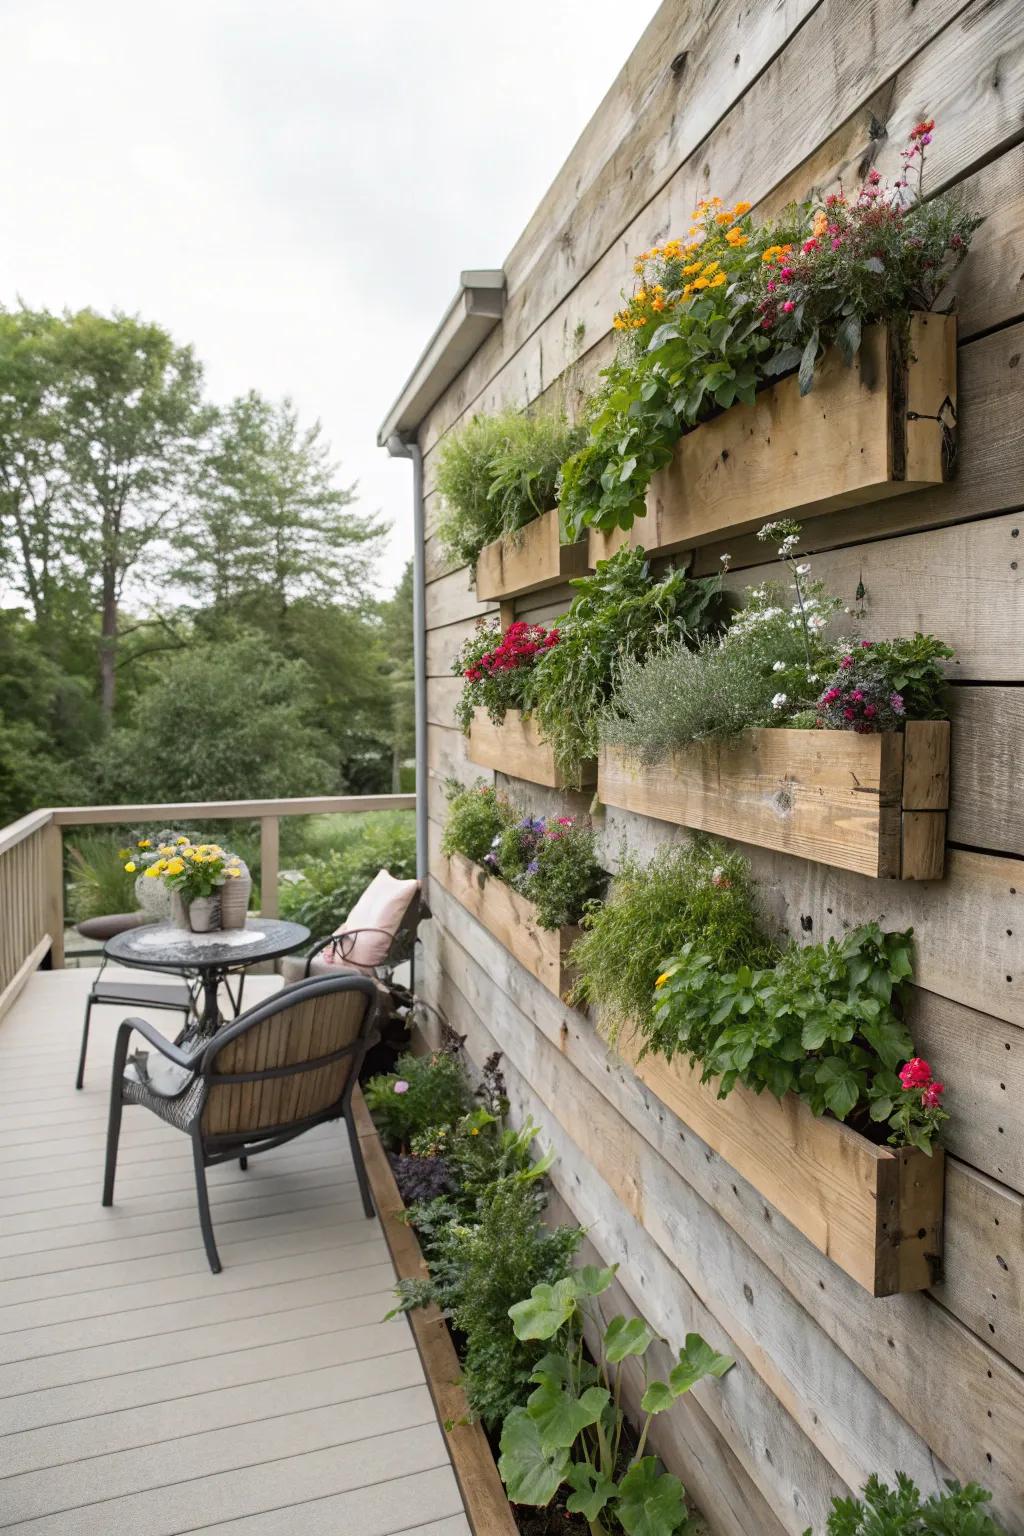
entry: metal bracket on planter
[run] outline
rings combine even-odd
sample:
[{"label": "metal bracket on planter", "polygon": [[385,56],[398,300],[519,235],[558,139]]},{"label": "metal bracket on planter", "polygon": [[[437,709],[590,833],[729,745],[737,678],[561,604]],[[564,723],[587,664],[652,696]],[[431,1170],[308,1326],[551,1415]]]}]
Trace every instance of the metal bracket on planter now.
[{"label": "metal bracket on planter", "polygon": [[948,394],[941,403],[937,413],[931,415],[910,410],[906,412],[906,421],[933,420],[939,422],[942,432],[942,455],[944,479],[951,479],[956,472],[958,461],[958,431],[956,406]]}]

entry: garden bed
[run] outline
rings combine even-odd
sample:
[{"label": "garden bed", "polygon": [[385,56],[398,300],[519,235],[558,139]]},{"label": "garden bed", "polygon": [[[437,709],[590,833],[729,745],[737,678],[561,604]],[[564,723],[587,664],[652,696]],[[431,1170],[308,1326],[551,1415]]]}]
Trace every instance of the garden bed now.
[{"label": "garden bed", "polygon": [[620,1046],[641,1081],[817,1248],[875,1297],[920,1290],[936,1283],[940,1276],[944,1182],[944,1152],[877,1146],[850,1127],[829,1116],[818,1117],[792,1092],[779,1101],[767,1092],[758,1095],[738,1084],[724,1101],[717,1098],[714,1085],[701,1085],[700,1073],[679,1056],[671,1062],[652,1054],[639,1061],[627,1041]]},{"label": "garden bed", "polygon": [[848,368],[835,348],[819,363],[812,392],[801,398],[797,376],[791,375],[760,391],[752,405],[738,404],[680,437],[671,463],[654,475],[646,492],[647,512],[628,532],[590,530],[589,555],[592,566],[627,543],[653,554],[666,554],[752,530],[772,517],[818,515],[938,484],[950,478],[955,468],[956,377],[956,320],[952,316],[917,312],[910,319],[909,363],[901,367],[894,361],[893,339],[885,326],[867,326],[855,362]]},{"label": "garden bed", "polygon": [[[531,782],[558,789],[566,788],[566,778],[557,767],[552,746],[541,737],[535,717],[515,709],[508,709],[501,724],[497,726],[484,709],[476,708],[469,735],[468,758],[474,764]],[[593,787],[597,778],[596,761],[589,760],[581,765],[579,788]]]},{"label": "garden bed", "polygon": [[561,544],[558,510],[551,510],[523,527],[513,538],[499,539],[483,547],[477,560],[475,582],[477,597],[482,600],[503,599],[562,583],[586,573],[588,569],[588,544],[584,541],[570,545]]},{"label": "garden bed", "polygon": [[455,853],[448,857],[439,857],[433,871],[446,890],[482,924],[532,975],[557,996],[564,997],[572,983],[573,975],[567,961],[569,951],[579,935],[579,928],[567,925],[555,930],[541,929],[536,922],[533,906],[507,883],[460,854]]},{"label": "garden bed", "polygon": [[[480,1422],[469,1422],[466,1398],[459,1383],[460,1365],[451,1336],[436,1305],[410,1312],[409,1319],[438,1419],[441,1425],[471,1527],[476,1536],[517,1536],[518,1528],[502,1484],[487,1436]],[[413,1227],[405,1219],[405,1208],[380,1137],[367,1110],[360,1090],[353,1095],[353,1110],[374,1203],[398,1278],[426,1278],[427,1267]]]},{"label": "garden bed", "polygon": [[699,742],[656,764],[644,767],[619,748],[604,747],[599,764],[598,797],[604,804],[878,878],[929,880],[942,878],[948,798],[949,722],[912,721],[900,732],[859,733],[839,730],[755,729],[728,740]]}]

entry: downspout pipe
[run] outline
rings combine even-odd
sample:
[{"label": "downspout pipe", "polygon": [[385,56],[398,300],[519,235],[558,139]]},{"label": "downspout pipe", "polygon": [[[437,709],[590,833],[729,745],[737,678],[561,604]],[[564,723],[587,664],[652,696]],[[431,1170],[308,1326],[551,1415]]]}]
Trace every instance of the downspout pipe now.
[{"label": "downspout pipe", "polygon": [[429,868],[428,822],[427,711],[425,535],[425,517],[422,452],[417,441],[409,441],[396,432],[387,439],[386,446],[389,456],[411,460],[413,469],[413,651],[414,675],[416,871],[421,883],[426,881]]}]

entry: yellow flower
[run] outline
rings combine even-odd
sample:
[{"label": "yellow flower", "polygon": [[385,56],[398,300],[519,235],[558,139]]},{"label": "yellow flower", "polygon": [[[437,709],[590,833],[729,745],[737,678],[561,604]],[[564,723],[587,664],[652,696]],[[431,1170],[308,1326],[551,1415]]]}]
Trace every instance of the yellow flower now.
[{"label": "yellow flower", "polygon": [[133,861],[129,861],[124,866],[125,872],[132,874],[136,872],[137,865]]},{"label": "yellow flower", "polygon": [[659,989],[667,982],[670,973],[664,972],[657,978],[655,985]]},{"label": "yellow flower", "polygon": [[646,300],[647,296],[646,289],[640,287],[634,298],[634,302],[638,304],[643,304]]},{"label": "yellow flower", "polygon": [[184,872],[185,866],[184,860],[180,856],[174,858],[169,861],[166,867],[166,873],[171,876],[176,876]]},{"label": "yellow flower", "polygon": [[732,213],[727,212],[721,212],[715,215],[715,222],[721,226],[729,225],[732,221],[733,217]]},{"label": "yellow flower", "polygon": [[740,248],[748,243],[748,237],[744,235],[736,226],[728,230],[725,237],[728,244],[734,248]]},{"label": "yellow flower", "polygon": [[620,314],[616,314],[613,318],[613,328],[617,330],[621,330],[625,328],[625,322]]},{"label": "yellow flower", "polygon": [[160,876],[161,870],[159,864],[154,864],[145,869],[145,876],[148,878],[156,878]]},{"label": "yellow flower", "polygon": [[735,204],[733,212],[736,217],[741,217],[750,211],[752,204],[748,201],[740,201]]},{"label": "yellow flower", "polygon": [[479,1136],[479,1127],[472,1127],[470,1132],[471,1136]]},{"label": "yellow flower", "polygon": [[703,263],[698,261],[689,264],[683,268],[683,276],[689,276],[701,272],[703,268]]},{"label": "yellow flower", "polygon": [[703,275],[710,277],[719,270],[720,264],[716,259],[706,264],[703,268]]},{"label": "yellow flower", "polygon": [[707,278],[702,276],[695,279],[691,285],[694,290],[701,290],[710,286],[710,280]]},{"label": "yellow flower", "polygon": [[710,282],[710,286],[716,288],[724,285],[727,281],[727,275],[723,272],[719,272]]},{"label": "yellow flower", "polygon": [[163,855],[171,854],[172,848],[170,844],[159,844],[159,852]]},{"label": "yellow flower", "polygon": [[180,836],[174,841],[178,847],[189,845],[189,839],[185,836]]},{"label": "yellow flower", "polygon": [[241,874],[240,868],[236,867],[228,867],[226,873],[232,878],[239,878]]},{"label": "yellow flower", "polygon": [[140,849],[147,849],[151,847],[151,840],[147,839],[142,839],[138,841],[137,846]]}]

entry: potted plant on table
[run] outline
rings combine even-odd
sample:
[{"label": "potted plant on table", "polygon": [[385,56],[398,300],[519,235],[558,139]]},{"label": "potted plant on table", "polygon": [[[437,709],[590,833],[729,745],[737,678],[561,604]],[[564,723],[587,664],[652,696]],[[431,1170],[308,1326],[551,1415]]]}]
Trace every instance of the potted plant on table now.
[{"label": "potted plant on table", "polygon": [[[207,932],[220,928],[240,928],[244,926],[251,881],[247,870],[240,858],[213,842],[196,843],[184,835],[167,834],[154,844],[147,838],[137,842],[144,879],[160,882],[170,893],[170,919],[175,926],[195,932]],[[133,859],[124,865],[127,872],[134,873],[139,864]]]}]

